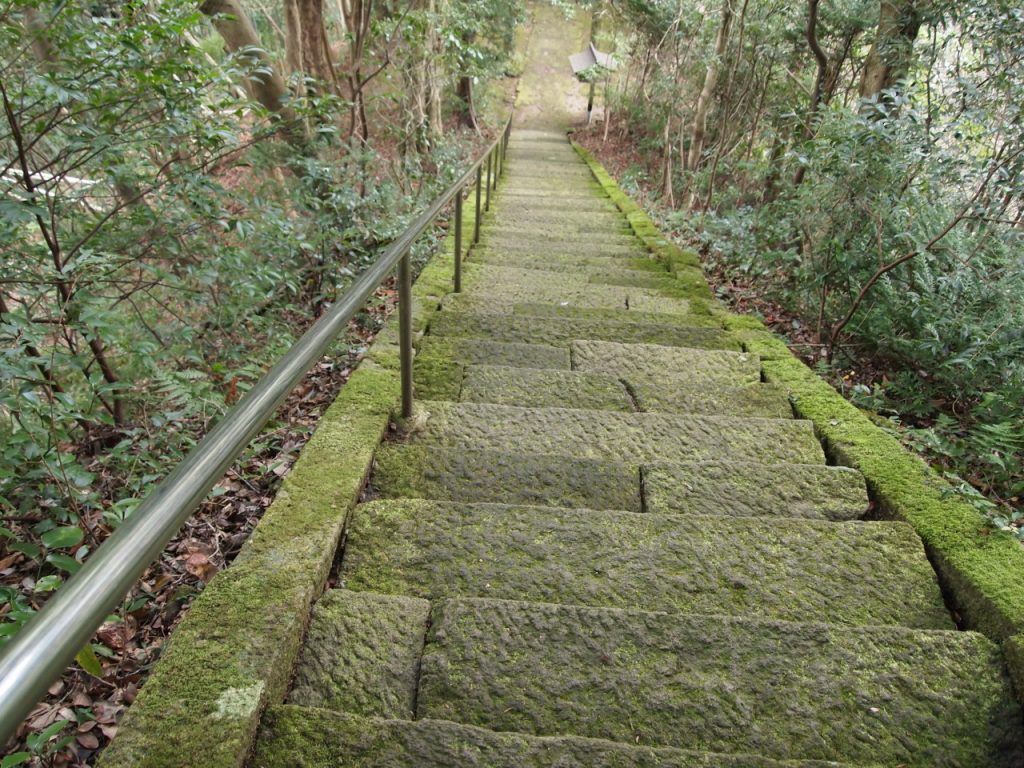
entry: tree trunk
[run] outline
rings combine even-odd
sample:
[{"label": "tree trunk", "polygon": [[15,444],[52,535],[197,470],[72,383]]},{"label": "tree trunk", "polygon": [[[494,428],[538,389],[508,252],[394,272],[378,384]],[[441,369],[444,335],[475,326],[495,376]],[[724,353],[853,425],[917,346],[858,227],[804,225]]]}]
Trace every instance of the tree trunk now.
[{"label": "tree trunk", "polygon": [[432,142],[442,136],[444,132],[442,109],[443,84],[444,78],[440,65],[443,55],[443,44],[439,32],[441,26],[439,17],[444,13],[444,0],[429,0],[425,68],[428,97],[428,132]]},{"label": "tree trunk", "polygon": [[211,18],[213,24],[224,40],[226,49],[232,53],[245,50],[244,56],[254,65],[258,64],[261,70],[259,74],[252,74],[246,78],[246,87],[253,99],[263,106],[282,123],[282,133],[287,141],[296,146],[305,147],[309,140],[294,112],[288,105],[289,94],[284,80],[274,68],[273,63],[263,48],[259,36],[238,0],[204,0],[200,7],[201,11]]},{"label": "tree trunk", "polygon": [[919,0],[881,0],[879,20],[875,41],[866,60],[859,88],[859,95],[864,100],[876,99],[882,92],[895,86],[907,73],[912,62],[913,46],[923,21],[918,6]]},{"label": "tree trunk", "polygon": [[325,90],[331,90],[335,81],[335,77],[326,36],[323,12],[323,0],[285,0],[287,29],[286,44],[286,58],[290,71],[318,81]]},{"label": "tree trunk", "polygon": [[479,133],[480,131],[475,112],[472,78],[468,76],[463,76],[459,78],[457,89],[457,96],[461,102],[461,106],[459,120],[461,125],[465,127],[470,128]]},{"label": "tree trunk", "polygon": [[688,158],[686,165],[691,171],[697,171],[703,151],[707,125],[707,119],[727,45],[732,18],[732,0],[723,0],[722,17],[716,40],[714,56],[707,70],[703,87],[698,99],[693,122],[693,128]]}]

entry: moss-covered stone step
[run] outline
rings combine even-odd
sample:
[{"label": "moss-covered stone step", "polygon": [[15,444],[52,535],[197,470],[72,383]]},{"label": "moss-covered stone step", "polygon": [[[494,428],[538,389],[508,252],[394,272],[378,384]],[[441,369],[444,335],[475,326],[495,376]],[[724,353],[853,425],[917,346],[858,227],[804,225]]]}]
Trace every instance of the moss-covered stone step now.
[{"label": "moss-covered stone step", "polygon": [[634,399],[638,410],[645,412],[656,412],[765,417],[770,418],[793,418],[793,412],[788,392],[784,387],[772,384],[756,383],[734,386],[719,384],[711,385],[703,384],[698,380],[687,380],[681,383],[669,376],[632,378],[626,375],[623,379]]},{"label": "moss-covered stone step", "polygon": [[498,730],[548,735],[568,733],[622,742],[683,747],[714,752],[753,753],[776,759],[818,759],[926,768],[1006,768],[1019,766],[1024,755],[1018,708],[997,646],[983,636],[970,632],[912,630],[892,627],[854,627],[683,615],[484,600],[460,599],[435,604],[422,665],[417,705],[418,717],[451,720]]},{"label": "moss-covered stone step", "polygon": [[670,273],[658,269],[657,263],[640,257],[636,258],[564,255],[548,256],[533,254],[519,254],[487,248],[482,248],[473,252],[465,261],[466,265],[479,265],[498,269],[527,270],[568,274],[581,284],[592,282],[594,278],[647,278],[655,276],[667,281],[674,279]]},{"label": "moss-covered stone step", "polygon": [[622,215],[618,208],[608,198],[596,197],[579,198],[572,200],[561,200],[550,198],[538,200],[522,195],[510,195],[492,199],[491,215],[500,218],[508,212],[527,213],[533,212],[570,214],[576,212],[586,214],[597,212],[606,213],[618,216]]},{"label": "moss-covered stone step", "polygon": [[585,273],[592,270],[599,271],[611,268],[618,270],[647,274],[661,269],[659,263],[641,256],[633,258],[617,256],[610,256],[571,254],[548,255],[532,253],[515,253],[504,250],[496,250],[482,246],[474,249],[466,258],[466,263],[478,263],[521,268],[560,271],[577,271]]},{"label": "moss-covered stone step", "polygon": [[[592,308],[569,306],[553,303],[548,304],[526,302],[513,305],[512,313],[540,317],[549,317],[610,320],[641,323],[650,325],[677,324],[681,322],[679,316],[621,308]],[[691,311],[684,323],[688,325],[705,324],[715,327],[723,327],[720,318],[711,314],[704,303],[698,299],[687,299],[687,304]],[[477,305],[465,304],[465,310],[480,311],[481,307]],[[461,307],[456,303],[452,303],[446,308],[457,309]]]},{"label": "moss-covered stone step", "polygon": [[341,574],[346,589],[437,599],[448,597],[487,597],[538,602],[715,615],[725,615],[857,625],[897,625],[923,629],[954,629],[933,572],[914,530],[902,523],[838,523],[792,519],[737,519],[725,517],[689,516],[483,504],[468,505],[421,500],[392,500],[360,505],[350,525]]},{"label": "moss-covered stone step", "polygon": [[543,231],[565,227],[574,232],[581,231],[589,231],[589,227],[595,226],[604,227],[613,226],[617,228],[628,226],[627,219],[616,209],[605,207],[587,210],[555,209],[542,205],[516,206],[505,203],[492,205],[492,215],[484,224],[496,223],[506,227],[517,225],[531,226]]},{"label": "moss-covered stone step", "polygon": [[653,462],[643,467],[645,507],[648,512],[659,514],[709,515],[746,517],[771,516],[847,521],[862,517],[868,511],[869,503],[864,478],[855,470],[818,464],[766,464],[755,462],[731,461],[724,456],[708,462],[685,463]]},{"label": "moss-covered stone step", "polygon": [[572,221],[531,221],[532,216],[520,217],[502,215],[487,219],[481,228],[481,235],[489,238],[517,238],[522,237],[546,240],[569,240],[575,242],[582,240],[590,240],[602,243],[619,243],[632,244],[635,236],[624,218],[611,216]]},{"label": "moss-covered stone step", "polygon": [[604,191],[598,184],[578,181],[551,180],[546,182],[539,179],[532,179],[528,181],[506,181],[501,184],[500,195],[521,195],[539,198],[553,197],[568,198],[575,198],[591,196],[604,196]]},{"label": "moss-covered stone step", "polygon": [[612,309],[618,308],[684,316],[691,314],[686,300],[649,289],[585,283],[577,285],[538,281],[530,284],[518,284],[514,282],[490,283],[474,280],[471,285],[464,283],[464,287],[473,294],[476,300],[502,307],[523,303],[551,303],[578,307]]},{"label": "moss-covered stone step", "polygon": [[759,383],[761,379],[761,362],[756,355],[744,352],[710,348],[696,349],[696,344],[665,345],[658,343],[641,343],[641,338],[629,344],[613,340],[591,340],[572,340],[571,355],[573,369],[589,372],[613,374],[631,381],[660,380],[671,375],[679,382],[688,382],[698,387],[723,383],[731,386]]},{"label": "moss-covered stone step", "polygon": [[644,253],[646,249],[641,241],[624,230],[614,233],[595,235],[565,231],[557,232],[546,232],[540,227],[536,231],[522,227],[506,227],[499,224],[490,224],[481,228],[481,242],[493,248],[533,246],[538,251],[551,253],[562,252],[593,252],[617,253],[622,250],[632,249]]},{"label": "moss-covered stone step", "polygon": [[572,736],[542,737],[489,730],[446,721],[430,720],[414,721],[358,717],[345,713],[286,705],[270,706],[263,720],[252,761],[251,768],[453,768],[621,768],[854,768],[836,763],[816,761],[780,762],[754,756],[713,754],[625,744]]},{"label": "moss-covered stone step", "polygon": [[711,375],[732,369],[725,362],[741,356],[757,369],[753,374],[744,371],[729,379],[730,383],[747,383],[749,376],[759,376],[759,363],[755,356],[728,350],[738,350],[741,346],[734,335],[720,328],[685,324],[689,316],[684,315],[678,324],[656,324],[595,318],[543,317],[529,315],[477,312],[473,313],[444,311],[435,314],[431,320],[430,333],[435,336],[484,338],[506,342],[524,342],[530,340],[542,340],[551,345],[572,343],[573,366],[580,371],[613,375],[619,378],[628,373],[644,373],[645,367],[624,365],[619,369],[604,364],[608,358],[595,351],[597,342],[576,340],[608,340],[624,350],[637,346],[639,355],[655,346],[656,350],[673,349],[694,354],[671,358],[693,360],[695,373]]},{"label": "moss-covered stone step", "polygon": [[466,402],[494,403],[533,407],[555,407],[632,412],[638,410],[622,382],[611,376],[596,374],[586,374],[574,371],[528,369],[499,366],[468,366],[465,371],[459,400]]},{"label": "moss-covered stone step", "polygon": [[548,241],[544,242],[506,238],[498,242],[492,242],[482,239],[479,247],[511,254],[538,256],[552,258],[559,258],[565,256],[599,256],[626,259],[642,259],[650,254],[639,242],[633,245],[616,245],[612,244],[586,245],[572,241]]},{"label": "moss-covered stone step", "polygon": [[415,498],[468,503],[481,502],[498,502],[557,507],[624,510],[638,512],[642,509],[639,466],[610,460],[583,459],[571,456],[532,455],[510,451],[491,451],[476,449],[444,449],[411,443],[407,444],[384,444],[378,449],[370,485],[375,493],[385,498]]},{"label": "moss-covered stone step", "polygon": [[544,189],[535,189],[528,186],[507,186],[503,185],[500,192],[500,200],[519,199],[541,202],[549,199],[560,205],[571,206],[591,200],[607,200],[607,195],[599,188],[590,187],[568,191],[556,191]]},{"label": "moss-covered stone step", "polygon": [[420,340],[413,368],[415,389],[418,397],[457,400],[461,391],[465,366],[474,364],[497,365],[521,368],[546,368],[567,370],[571,368],[568,348],[539,344],[507,343],[485,339],[427,336]]},{"label": "moss-covered stone step", "polygon": [[741,419],[718,416],[682,416],[666,414],[599,412],[558,408],[523,408],[491,404],[420,401],[423,424],[414,439],[423,444],[473,449],[542,454],[555,454],[643,463],[658,461],[701,461],[727,456],[734,460],[773,463],[824,463],[824,455],[809,422],[752,418]]},{"label": "moss-covered stone step", "polygon": [[410,719],[414,714],[418,669],[431,607],[428,602],[405,596],[328,590],[316,604],[288,699],[290,703],[339,710],[358,715]]}]

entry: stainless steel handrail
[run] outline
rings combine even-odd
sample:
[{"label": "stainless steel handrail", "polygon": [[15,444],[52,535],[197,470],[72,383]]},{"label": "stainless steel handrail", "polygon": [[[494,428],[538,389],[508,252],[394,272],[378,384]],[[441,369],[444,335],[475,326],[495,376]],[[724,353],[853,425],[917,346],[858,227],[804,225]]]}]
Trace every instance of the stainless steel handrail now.
[{"label": "stainless steel handrail", "polygon": [[[119,603],[255,435],[262,429],[284,399],[322,355],[396,265],[399,269],[399,303],[403,416],[413,415],[410,247],[456,196],[460,201],[468,184],[476,178],[478,202],[482,165],[487,161],[488,171],[507,150],[511,127],[511,116],[501,134],[478,160],[398,237],[372,266],[363,273],[341,299],[291,347],[287,354],[270,370],[157,487],[132,514],[4,648],[0,658],[0,744],[4,743],[91,638],[104,619]],[[455,257],[457,272],[461,277],[462,205],[457,204],[455,227],[459,235]]]}]

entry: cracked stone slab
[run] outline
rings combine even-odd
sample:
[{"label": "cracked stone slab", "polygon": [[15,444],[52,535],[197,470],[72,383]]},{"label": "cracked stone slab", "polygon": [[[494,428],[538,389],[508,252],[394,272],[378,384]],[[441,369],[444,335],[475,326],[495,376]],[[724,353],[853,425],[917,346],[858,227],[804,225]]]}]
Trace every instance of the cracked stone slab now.
[{"label": "cracked stone slab", "polygon": [[713,462],[687,464],[657,463],[645,466],[643,473],[646,508],[651,513],[748,517],[762,516],[806,518],[839,521],[858,519],[868,511],[869,503],[864,479],[856,470],[819,464],[768,464],[731,461],[717,457]]},{"label": "cracked stone slab", "polygon": [[659,342],[637,340],[629,343],[613,340],[576,340],[570,345],[573,370],[612,374],[638,384],[647,381],[659,382],[674,376],[674,383],[678,386],[685,382],[694,387],[721,385],[734,386],[759,383],[761,379],[761,362],[757,355],[743,352],[708,349],[691,349],[697,345],[665,345]]},{"label": "cracked stone slab", "polygon": [[290,703],[340,710],[360,715],[405,718],[413,717],[418,669],[431,605],[426,601],[409,597],[329,590],[317,603],[289,697]]},{"label": "cracked stone slab", "polygon": [[[629,309],[675,315],[685,317],[692,314],[685,300],[662,295],[649,289],[607,285],[587,284],[572,286],[552,284],[526,285],[506,283],[500,284],[479,283],[471,287],[474,297],[484,302],[492,302],[500,307],[522,303],[555,303],[567,306],[614,309]],[[735,341],[737,349],[740,342]]]},{"label": "cracked stone slab", "polygon": [[[573,367],[578,371],[625,377],[635,369],[644,370],[642,355],[655,359],[661,357],[670,361],[694,361],[690,370],[713,373],[719,369],[742,370],[747,377],[733,383],[744,383],[749,380],[749,369],[756,366],[758,378],[761,363],[755,356],[737,352],[699,352],[696,348],[707,350],[739,350],[739,343],[734,335],[720,328],[667,323],[634,322],[628,316],[622,319],[594,317],[540,316],[491,312],[443,312],[436,313],[429,328],[432,335],[459,338],[484,338],[505,342],[524,342],[534,339],[543,339],[549,344],[571,344]],[[616,342],[615,355],[602,354],[608,348],[599,348],[595,339]],[[641,360],[633,361],[626,355],[634,348]],[[660,351],[673,348],[683,348],[674,356]],[[744,358],[743,363],[736,363],[731,354]],[[657,345],[654,351],[644,345]]]},{"label": "cracked stone slab", "polygon": [[554,408],[521,408],[491,404],[434,402],[424,401],[425,422],[415,437],[417,441],[446,446],[500,451],[504,450],[538,454],[558,454],[641,463],[657,461],[701,461],[727,455],[736,460],[793,463],[824,463],[824,454],[810,423],[805,421],[659,414],[600,412]]},{"label": "cracked stone slab", "polygon": [[382,444],[376,455],[372,484],[378,493],[387,498],[423,498],[459,502],[500,502],[548,506],[641,511],[639,466],[608,460],[587,459],[568,456],[552,456],[503,451],[487,451],[476,448],[435,450],[414,444]]},{"label": "cracked stone slab", "polygon": [[346,588],[426,598],[478,597],[695,614],[740,616],[857,625],[897,625],[922,629],[955,629],[920,540],[909,525],[889,522],[840,523],[787,519],[737,521],[726,517],[679,516],[500,505],[465,505],[419,500],[364,503],[354,511],[341,574]]},{"label": "cracked stone slab", "polygon": [[1019,710],[997,646],[978,633],[879,627],[853,627],[549,605],[460,598],[435,605],[421,669],[417,716],[456,721],[498,730],[545,735],[569,733],[621,742],[676,746],[715,752],[754,753],[777,759],[818,759],[927,768],[1011,768],[1024,760]]},{"label": "cracked stone slab", "polygon": [[529,369],[495,366],[468,366],[465,372],[460,397],[462,402],[477,402],[534,407],[557,407],[632,412],[636,410],[633,401],[623,384],[614,377],[568,371]]},{"label": "cracked stone slab", "polygon": [[351,714],[285,705],[270,707],[262,724],[251,765],[255,768],[420,768],[624,768],[854,768],[833,762],[811,761],[781,762],[749,755],[725,755],[617,743],[573,736],[541,737],[494,731],[448,721],[430,720],[414,721],[356,717]]}]

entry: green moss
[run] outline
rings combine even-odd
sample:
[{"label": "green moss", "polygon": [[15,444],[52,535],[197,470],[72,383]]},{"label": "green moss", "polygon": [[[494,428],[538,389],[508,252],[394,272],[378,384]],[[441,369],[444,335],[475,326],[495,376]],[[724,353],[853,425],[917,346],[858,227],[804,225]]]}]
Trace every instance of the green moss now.
[{"label": "green moss", "polygon": [[342,713],[291,706],[271,707],[262,728],[259,745],[251,765],[255,768],[382,768],[452,768],[550,768],[557,765],[567,768],[791,768],[843,768],[840,764],[814,761],[780,762],[749,755],[709,754],[567,736],[539,738],[513,733],[503,733],[456,723],[432,720],[409,721],[365,719]]},{"label": "green moss", "polygon": [[289,703],[337,710],[359,715],[412,719],[415,700],[418,666],[426,631],[430,606],[428,602],[405,596],[331,590],[317,603],[289,697]]},{"label": "green moss", "polygon": [[397,395],[397,378],[390,371],[359,368],[327,413],[271,506],[234,564],[215,578],[193,604],[121,725],[118,736],[102,755],[103,768],[195,766],[239,767],[248,751],[264,705],[281,699],[296,657],[312,601],[322,590],[346,516],[358,496]]},{"label": "green moss", "polygon": [[665,515],[488,504],[456,504],[417,500],[388,500],[357,506],[349,531],[342,576],[347,588],[430,599],[450,597],[486,597],[556,604],[624,608],[692,614],[748,616],[857,625],[896,625],[926,629],[954,629],[932,570],[914,532],[904,523],[841,523],[782,518],[737,520],[719,516]]},{"label": "green moss", "polygon": [[837,461],[862,471],[873,497],[890,516],[909,522],[922,537],[957,609],[969,623],[998,641],[1024,630],[1024,548],[1011,536],[991,529],[976,510],[957,499],[949,485],[915,456],[907,452],[898,441],[879,430],[870,420],[794,357],[763,362],[768,380],[789,388],[798,415],[811,420]]},{"label": "green moss", "polygon": [[1023,759],[1020,734],[1021,709],[1014,703],[998,648],[983,636],[968,632],[908,630],[900,627],[854,627],[551,605],[493,600],[459,599],[436,603],[422,662],[418,715],[537,735],[569,733],[624,742],[683,747],[714,752],[753,753],[775,759],[819,759],[928,768],[1012,768]]}]

